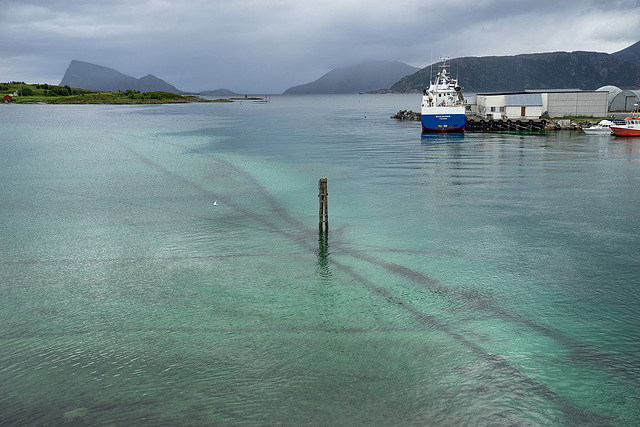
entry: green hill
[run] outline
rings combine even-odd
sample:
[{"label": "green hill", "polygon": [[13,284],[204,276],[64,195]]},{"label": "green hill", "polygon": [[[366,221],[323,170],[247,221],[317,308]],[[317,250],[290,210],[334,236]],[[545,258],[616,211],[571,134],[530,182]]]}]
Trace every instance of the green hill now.
[{"label": "green hill", "polygon": [[49,104],[150,104],[173,103],[202,102],[231,102],[226,99],[206,100],[197,96],[189,96],[160,91],[142,92],[129,90],[116,92],[98,91],[76,88],[72,88],[67,85],[63,86],[44,84],[28,84],[24,82],[14,82],[0,83],[0,95],[10,95],[13,103],[28,104],[40,103]]},{"label": "green hill", "polygon": [[[606,85],[613,85],[623,88],[636,88],[640,86],[640,65],[629,62],[617,56],[603,53],[576,51],[517,55],[513,56],[466,57],[451,60],[450,75],[459,76],[459,82],[465,92],[487,92],[520,91],[527,89],[564,89],[575,88],[585,90],[593,90]],[[429,66],[396,82],[390,89],[394,92],[407,93],[420,92],[429,85],[430,76],[435,76],[439,65],[434,63],[433,70]]]}]

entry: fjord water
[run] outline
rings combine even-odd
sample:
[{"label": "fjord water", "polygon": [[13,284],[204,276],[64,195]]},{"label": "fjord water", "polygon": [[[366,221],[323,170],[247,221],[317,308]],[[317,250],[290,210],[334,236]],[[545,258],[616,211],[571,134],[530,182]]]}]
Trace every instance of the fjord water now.
[{"label": "fjord water", "polygon": [[[421,136],[419,123],[390,120],[399,109],[418,109],[415,96],[351,95],[347,96],[273,96],[270,103],[109,106],[5,105],[0,110],[0,325],[0,424],[8,425],[630,425],[640,422],[640,140],[588,136],[578,132],[552,132],[542,135],[480,134]],[[317,234],[318,178],[328,177],[329,234]]]}]

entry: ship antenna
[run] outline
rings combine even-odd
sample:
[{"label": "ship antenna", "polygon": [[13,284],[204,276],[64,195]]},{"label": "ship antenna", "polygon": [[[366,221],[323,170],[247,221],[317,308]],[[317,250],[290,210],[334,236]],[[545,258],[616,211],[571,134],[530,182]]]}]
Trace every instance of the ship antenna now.
[{"label": "ship antenna", "polygon": [[433,50],[431,46],[430,66],[430,79],[429,83],[431,84],[432,80],[432,73],[433,61],[432,56],[433,58],[432,50]]}]

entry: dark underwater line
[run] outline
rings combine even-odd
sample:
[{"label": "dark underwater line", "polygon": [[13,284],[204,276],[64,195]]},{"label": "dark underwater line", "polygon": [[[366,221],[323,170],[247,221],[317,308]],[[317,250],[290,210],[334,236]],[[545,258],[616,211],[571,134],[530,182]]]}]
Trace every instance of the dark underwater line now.
[{"label": "dark underwater line", "polygon": [[433,292],[465,303],[471,308],[491,314],[507,322],[519,324],[556,341],[571,351],[571,359],[576,362],[595,363],[602,367],[624,373],[629,376],[637,378],[637,374],[619,366],[617,360],[613,357],[594,349],[564,334],[560,331],[537,323],[526,317],[510,311],[497,305],[490,299],[478,292],[457,289],[445,286],[440,282],[424,274],[400,265],[367,255],[361,252],[351,252],[351,256],[382,267],[391,272],[409,279],[416,283],[420,283]]},{"label": "dark underwater line", "polygon": [[[556,330],[540,325],[520,315],[509,312],[478,292],[465,291],[446,286],[439,281],[415,270],[365,254],[361,251],[350,249],[338,243],[337,252],[347,255],[384,268],[392,273],[408,278],[415,282],[423,284],[434,293],[463,301],[473,308],[490,312],[509,322],[517,322],[553,339],[573,350],[585,351],[586,346]],[[290,215],[280,204],[274,196],[249,173],[227,161],[197,149],[189,148],[172,142],[160,141],[163,143],[190,152],[211,158],[231,169],[243,177],[248,183],[257,188],[262,196],[276,213],[277,211],[283,220],[306,234],[313,230]],[[314,251],[315,249],[303,235],[295,235],[275,228],[273,223],[236,205],[238,209],[267,226],[267,228],[293,240],[304,248]],[[164,169],[145,158],[145,163],[152,165],[209,195],[210,192],[170,171]],[[143,157],[126,146],[122,146],[138,156]],[[336,248],[333,243],[334,253]]]},{"label": "dark underwater line", "polygon": [[[235,209],[238,212],[261,223],[270,230],[278,230],[278,233],[300,243],[305,240],[300,236],[296,236],[291,233],[283,231],[272,222],[266,219],[263,215],[259,215],[233,202],[218,194],[212,192],[189,180],[153,162],[128,146],[118,141],[114,141],[115,143],[135,156],[144,164],[165,174],[174,180],[182,183],[202,193],[207,196],[212,200],[220,200],[224,201],[225,205]],[[240,175],[250,184],[259,190],[263,197],[271,207],[272,211],[285,218],[285,221],[302,230],[305,230],[304,224],[290,216],[286,211],[266,189],[266,188],[259,183],[250,174],[227,161],[210,155],[201,151],[184,147],[177,144],[164,141],[160,141],[164,144],[178,148],[188,152],[193,152],[211,158]]]},{"label": "dark underwater line", "polygon": [[[598,355],[609,364],[613,363],[615,359],[593,350],[589,352],[587,346],[569,337],[557,330],[540,325],[525,317],[508,311],[498,306],[487,297],[476,291],[465,291],[446,286],[441,282],[415,270],[365,254],[361,251],[350,249],[338,243],[338,248],[333,244],[334,251],[350,256],[381,267],[394,274],[399,275],[426,286],[432,292],[462,301],[472,308],[489,312],[508,322],[515,322],[538,332],[556,341],[570,349],[579,360],[579,352],[587,352],[592,355],[591,360],[595,359],[594,355]],[[211,158],[221,163],[243,177],[248,183],[255,187],[275,212],[280,213],[280,218],[305,234],[295,236],[290,233],[280,230],[276,232],[291,239],[299,245],[312,251],[317,250],[309,243],[305,233],[313,233],[312,229],[290,215],[280,204],[275,197],[248,172],[227,161],[200,150],[186,147],[172,142],[162,141],[162,143],[190,152]],[[277,230],[271,222],[242,208],[238,207],[244,212],[265,225],[269,230]],[[179,177],[181,181],[186,182],[203,192],[209,192],[196,184]],[[173,176],[179,176],[162,168],[160,168]]]},{"label": "dark underwater line", "polygon": [[[423,313],[412,306],[404,303],[392,294],[388,289],[375,285],[352,269],[332,259],[332,264],[339,268],[393,305],[410,313],[422,324],[441,331],[498,369],[513,376],[560,407],[565,413],[583,424],[597,419],[600,425],[608,424],[612,419],[579,408],[563,399],[543,383],[539,383],[527,377],[501,356],[486,351],[457,332],[451,331],[447,325],[438,320],[435,316]],[[476,292],[459,291],[444,285],[437,280],[403,266],[365,255],[360,252],[346,249],[345,253],[369,263],[380,266],[395,274],[409,278],[415,282],[423,284],[434,293],[446,295],[464,301],[472,307],[493,312],[506,321],[513,321],[521,316],[511,315],[504,309],[497,309],[489,299]],[[256,187],[273,211],[279,213],[282,220],[294,227],[307,232],[294,234],[281,230],[263,216],[257,215],[238,205],[233,205],[240,211],[271,229],[278,230],[278,234],[288,238],[302,247],[312,251],[316,250],[306,237],[312,231],[298,220],[292,217],[267,190],[249,173],[226,161],[199,150],[187,148],[174,143],[162,141],[162,143],[206,156],[220,162],[243,177],[250,184]],[[124,144],[116,142],[121,146],[135,155],[144,163],[191,187],[213,197],[213,193],[171,171],[170,171],[151,161]],[[572,343],[573,341],[558,331],[553,331],[531,321],[522,323],[554,339],[560,336],[561,342]],[[583,345],[579,347],[583,350],[587,347]]]},{"label": "dark underwater line", "polygon": [[337,262],[331,262],[338,268],[346,272],[358,281],[367,286],[375,293],[379,295],[394,305],[412,314],[415,319],[429,329],[440,331],[448,336],[497,370],[516,379],[527,386],[532,390],[557,405],[571,422],[581,426],[591,425],[602,426],[611,424],[613,419],[578,407],[564,399],[552,390],[544,383],[531,379],[521,372],[505,358],[497,354],[490,353],[477,344],[469,340],[460,333],[454,330],[448,325],[439,320],[436,316],[424,313],[418,310],[412,305],[401,301],[385,288],[375,285],[367,279],[354,271],[349,267]]}]

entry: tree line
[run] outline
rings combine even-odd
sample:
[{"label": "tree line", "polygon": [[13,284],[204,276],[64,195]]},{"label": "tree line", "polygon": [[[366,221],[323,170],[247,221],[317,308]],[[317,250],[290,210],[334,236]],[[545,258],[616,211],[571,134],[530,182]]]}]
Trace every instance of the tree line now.
[{"label": "tree line", "polygon": [[[67,96],[76,95],[77,91],[71,88],[67,85],[63,86],[50,85],[45,83],[43,84],[31,85],[38,89],[42,89],[45,96]],[[20,85],[20,87],[15,89],[19,96],[33,96],[34,92],[33,89],[23,82],[13,81],[5,84],[0,84],[0,91],[9,91],[10,89],[9,85],[15,86]]]}]

